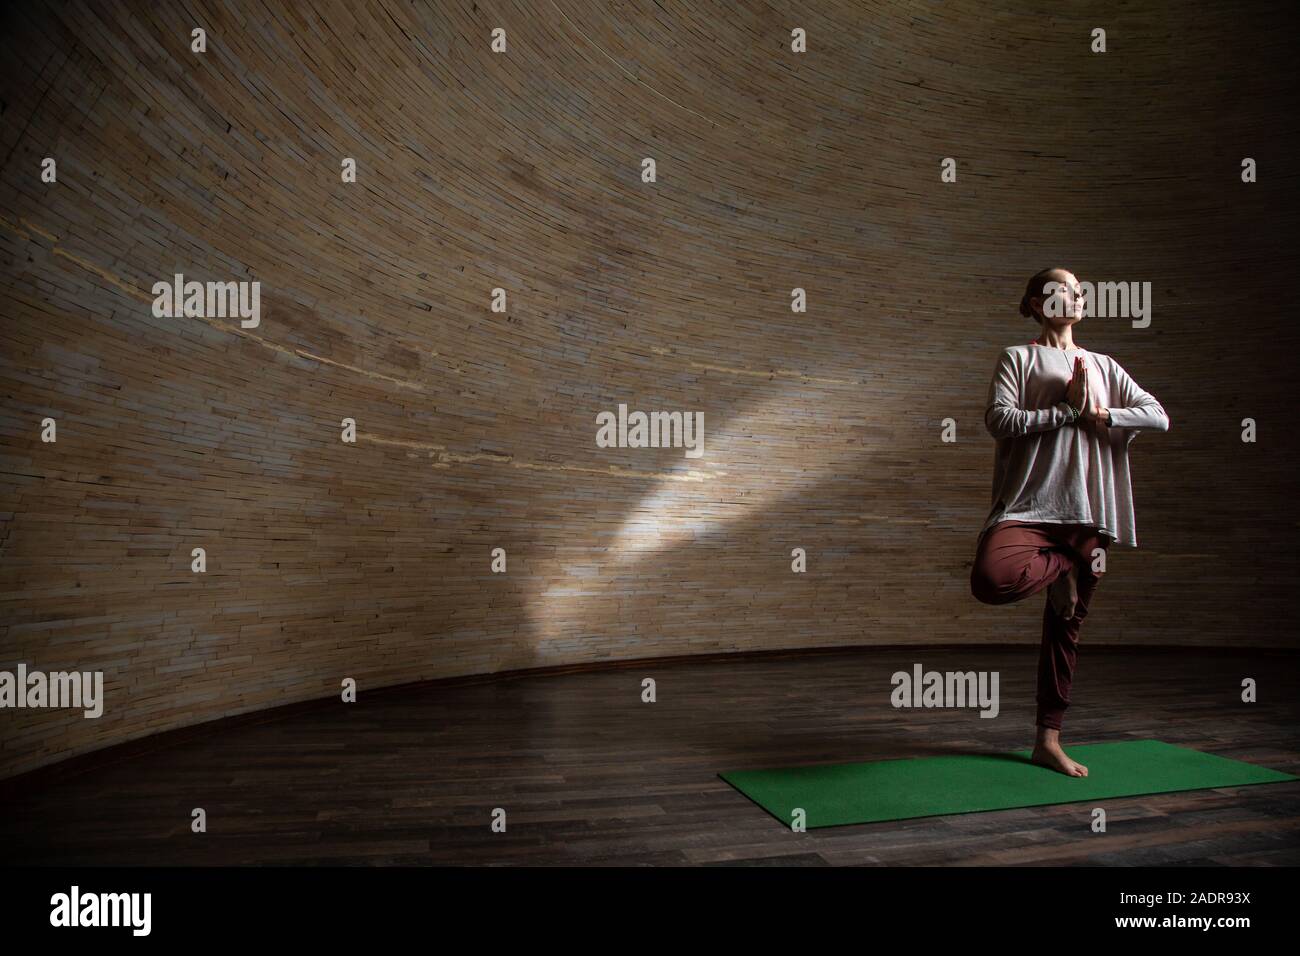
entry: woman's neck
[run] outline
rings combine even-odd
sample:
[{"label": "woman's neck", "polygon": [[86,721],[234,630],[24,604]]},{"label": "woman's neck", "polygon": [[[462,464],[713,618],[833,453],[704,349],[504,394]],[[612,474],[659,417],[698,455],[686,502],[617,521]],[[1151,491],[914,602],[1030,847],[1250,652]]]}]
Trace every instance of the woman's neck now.
[{"label": "woman's neck", "polygon": [[1063,349],[1076,348],[1072,338],[1072,326],[1067,325],[1058,330],[1044,324],[1040,334],[1034,341],[1042,346]]}]

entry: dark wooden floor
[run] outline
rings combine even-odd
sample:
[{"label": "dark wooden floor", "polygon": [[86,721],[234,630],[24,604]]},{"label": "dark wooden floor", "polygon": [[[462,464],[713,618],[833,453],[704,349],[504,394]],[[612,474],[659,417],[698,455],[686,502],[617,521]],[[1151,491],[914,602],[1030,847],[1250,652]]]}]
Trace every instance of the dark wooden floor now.
[{"label": "dark wooden floor", "polygon": [[[1026,748],[1032,744],[1035,647],[1012,648],[901,648],[674,663],[368,693],[355,705],[332,705],[226,730],[64,779],[31,781],[0,802],[0,847],[7,862],[65,864],[379,864],[780,865],[911,864],[1300,865],[1300,782],[1106,800],[1109,833],[1090,833],[1092,802],[791,832],[716,776],[726,770]],[[1064,736],[1066,744],[1152,738],[1300,774],[1300,680],[1295,653],[1093,649],[1084,653]],[[1001,714],[982,720],[975,710],[895,710],[889,705],[890,674],[919,662],[927,669],[1000,671]],[[1260,704],[1239,703],[1241,678],[1259,681]],[[508,832],[492,833],[488,822],[495,806],[508,811]],[[190,833],[190,810],[207,809],[208,833]],[[640,681],[656,679],[658,703],[640,703]]]}]

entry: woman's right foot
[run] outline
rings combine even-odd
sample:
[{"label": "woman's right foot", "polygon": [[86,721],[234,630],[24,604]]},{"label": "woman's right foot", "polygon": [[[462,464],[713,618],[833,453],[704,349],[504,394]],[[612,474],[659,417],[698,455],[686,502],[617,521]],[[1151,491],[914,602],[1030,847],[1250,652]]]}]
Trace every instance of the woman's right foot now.
[{"label": "woman's right foot", "polygon": [[1055,612],[1067,621],[1074,617],[1077,605],[1078,595],[1077,585],[1078,579],[1078,565],[1072,564],[1068,572],[1059,576],[1049,587],[1049,600]]}]

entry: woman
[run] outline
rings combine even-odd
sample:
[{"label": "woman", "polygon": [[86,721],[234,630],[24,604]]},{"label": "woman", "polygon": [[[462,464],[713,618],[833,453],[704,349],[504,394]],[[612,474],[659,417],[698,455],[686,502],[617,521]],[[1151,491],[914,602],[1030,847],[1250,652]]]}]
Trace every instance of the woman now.
[{"label": "woman", "polygon": [[1029,283],[1019,309],[1041,325],[1040,336],[1026,344],[1004,348],[989,388],[985,425],[996,440],[992,509],[981,532],[971,575],[972,594],[984,603],[999,604],[1020,600],[1046,588],[1037,684],[1037,737],[1031,761],[1071,776],[1087,777],[1087,767],[1069,758],[1060,746],[1059,733],[1074,673],[1080,627],[1105,565],[1105,552],[1114,541],[1137,547],[1127,449],[1140,430],[1168,431],[1171,422],[1158,400],[1138,386],[1114,358],[1077,347],[1071,330],[1083,317],[1084,304],[1076,277],[1064,269],[1049,269],[1036,274]]}]

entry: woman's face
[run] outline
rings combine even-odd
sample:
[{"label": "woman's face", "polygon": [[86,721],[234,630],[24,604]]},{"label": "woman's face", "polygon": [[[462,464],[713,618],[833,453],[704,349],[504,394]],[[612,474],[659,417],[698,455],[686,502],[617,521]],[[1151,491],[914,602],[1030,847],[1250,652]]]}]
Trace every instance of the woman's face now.
[{"label": "woman's face", "polygon": [[1071,325],[1081,320],[1084,313],[1084,301],[1080,283],[1072,273],[1063,270],[1053,274],[1051,281],[1056,285],[1046,285],[1046,294],[1042,299],[1041,309],[1044,321],[1058,328]]}]

